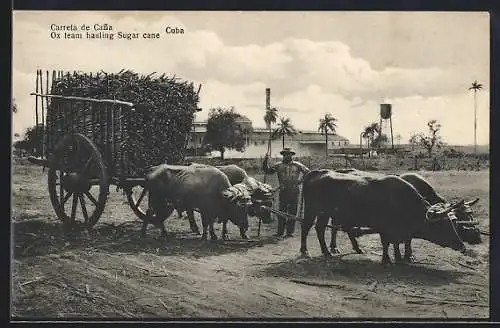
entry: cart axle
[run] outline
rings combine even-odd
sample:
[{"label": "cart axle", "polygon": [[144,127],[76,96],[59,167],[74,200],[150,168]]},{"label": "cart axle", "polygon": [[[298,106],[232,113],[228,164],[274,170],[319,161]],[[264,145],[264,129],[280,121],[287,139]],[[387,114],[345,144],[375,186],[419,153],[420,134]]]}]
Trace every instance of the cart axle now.
[{"label": "cart axle", "polygon": [[64,175],[61,179],[61,181],[63,188],[70,192],[75,193],[83,193],[88,192],[91,188],[92,185],[89,180],[80,174],[78,173],[71,173]]}]

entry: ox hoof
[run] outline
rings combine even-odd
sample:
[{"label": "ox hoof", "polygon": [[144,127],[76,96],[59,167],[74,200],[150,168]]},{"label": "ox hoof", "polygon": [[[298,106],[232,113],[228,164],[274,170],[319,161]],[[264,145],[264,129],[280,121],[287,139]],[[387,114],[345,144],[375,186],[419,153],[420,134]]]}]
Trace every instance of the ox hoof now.
[{"label": "ox hoof", "polygon": [[217,241],[218,239],[219,238],[215,235],[211,235],[210,240],[213,241]]},{"label": "ox hoof", "polygon": [[203,236],[199,239],[202,241],[207,241],[208,237],[207,239],[207,235],[201,235]]},{"label": "ox hoof", "polygon": [[331,253],[334,254],[340,254],[340,250],[336,247],[332,247],[334,248],[331,248]]},{"label": "ox hoof", "polygon": [[244,240],[248,240],[249,239],[247,235],[243,233],[244,234],[240,234],[240,237]]},{"label": "ox hoof", "polygon": [[300,258],[301,256],[301,258],[310,259],[311,257],[308,251],[302,251],[301,254]]},{"label": "ox hoof", "polygon": [[326,258],[331,258],[333,256],[332,253],[331,253],[328,251],[324,252],[323,251],[323,256]]},{"label": "ox hoof", "polygon": [[392,261],[391,263],[390,259],[383,259],[381,263],[383,267],[388,267],[392,265]]},{"label": "ox hoof", "polygon": [[222,238],[225,242],[226,241],[230,240],[230,238],[228,233],[224,233],[222,236]]},{"label": "ox hoof", "polygon": [[358,249],[353,250],[358,254],[364,254],[364,251],[358,248]]},{"label": "ox hoof", "polygon": [[416,262],[416,258],[412,255],[410,256],[405,256],[403,262],[406,263],[414,263]]}]

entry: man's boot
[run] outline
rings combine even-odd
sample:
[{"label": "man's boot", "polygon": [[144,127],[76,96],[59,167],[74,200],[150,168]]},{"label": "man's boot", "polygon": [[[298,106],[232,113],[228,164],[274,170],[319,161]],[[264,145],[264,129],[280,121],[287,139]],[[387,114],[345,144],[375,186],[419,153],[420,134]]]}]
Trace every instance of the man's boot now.
[{"label": "man's boot", "polygon": [[294,236],[295,224],[296,224],[295,220],[291,219],[290,218],[287,222],[287,232],[286,236],[288,237],[292,237]]},{"label": "man's boot", "polygon": [[278,219],[278,226],[277,233],[273,235],[276,237],[282,237],[285,231],[285,225],[286,223],[284,218],[280,217]]}]

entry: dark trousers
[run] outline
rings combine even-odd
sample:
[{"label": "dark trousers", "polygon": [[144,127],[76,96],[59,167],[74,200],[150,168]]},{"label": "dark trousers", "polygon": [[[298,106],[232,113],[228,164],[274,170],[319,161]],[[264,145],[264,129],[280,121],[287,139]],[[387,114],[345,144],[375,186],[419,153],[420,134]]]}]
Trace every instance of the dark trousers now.
[{"label": "dark trousers", "polygon": [[[279,210],[286,213],[296,215],[297,211],[299,191],[295,190],[289,191],[284,190],[279,193]],[[295,226],[296,224],[295,220],[291,219],[287,219],[283,217],[279,216],[278,219],[278,228],[277,235],[283,235],[285,231],[286,226],[286,234],[293,234],[295,230]]]}]

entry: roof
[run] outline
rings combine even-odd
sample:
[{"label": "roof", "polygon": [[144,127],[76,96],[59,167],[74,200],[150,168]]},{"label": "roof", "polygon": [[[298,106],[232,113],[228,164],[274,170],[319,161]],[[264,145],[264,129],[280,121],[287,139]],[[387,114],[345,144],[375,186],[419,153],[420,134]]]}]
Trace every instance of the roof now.
[{"label": "roof", "polygon": [[300,140],[298,141],[297,142],[297,143],[302,144],[324,144],[325,142],[325,140]]},{"label": "roof", "polygon": [[[207,121],[198,121],[193,123],[195,132],[203,133],[206,132],[206,127]],[[298,130],[295,136],[296,139],[300,139],[300,135],[305,135],[322,136],[318,131],[308,130]],[[348,139],[342,136],[335,134],[329,135],[328,136],[329,141],[348,141]],[[269,130],[264,127],[253,127],[253,134],[268,134]],[[303,143],[319,143],[319,141],[309,141],[305,142]],[[251,121],[246,119],[241,120],[243,121],[252,123]]]}]

